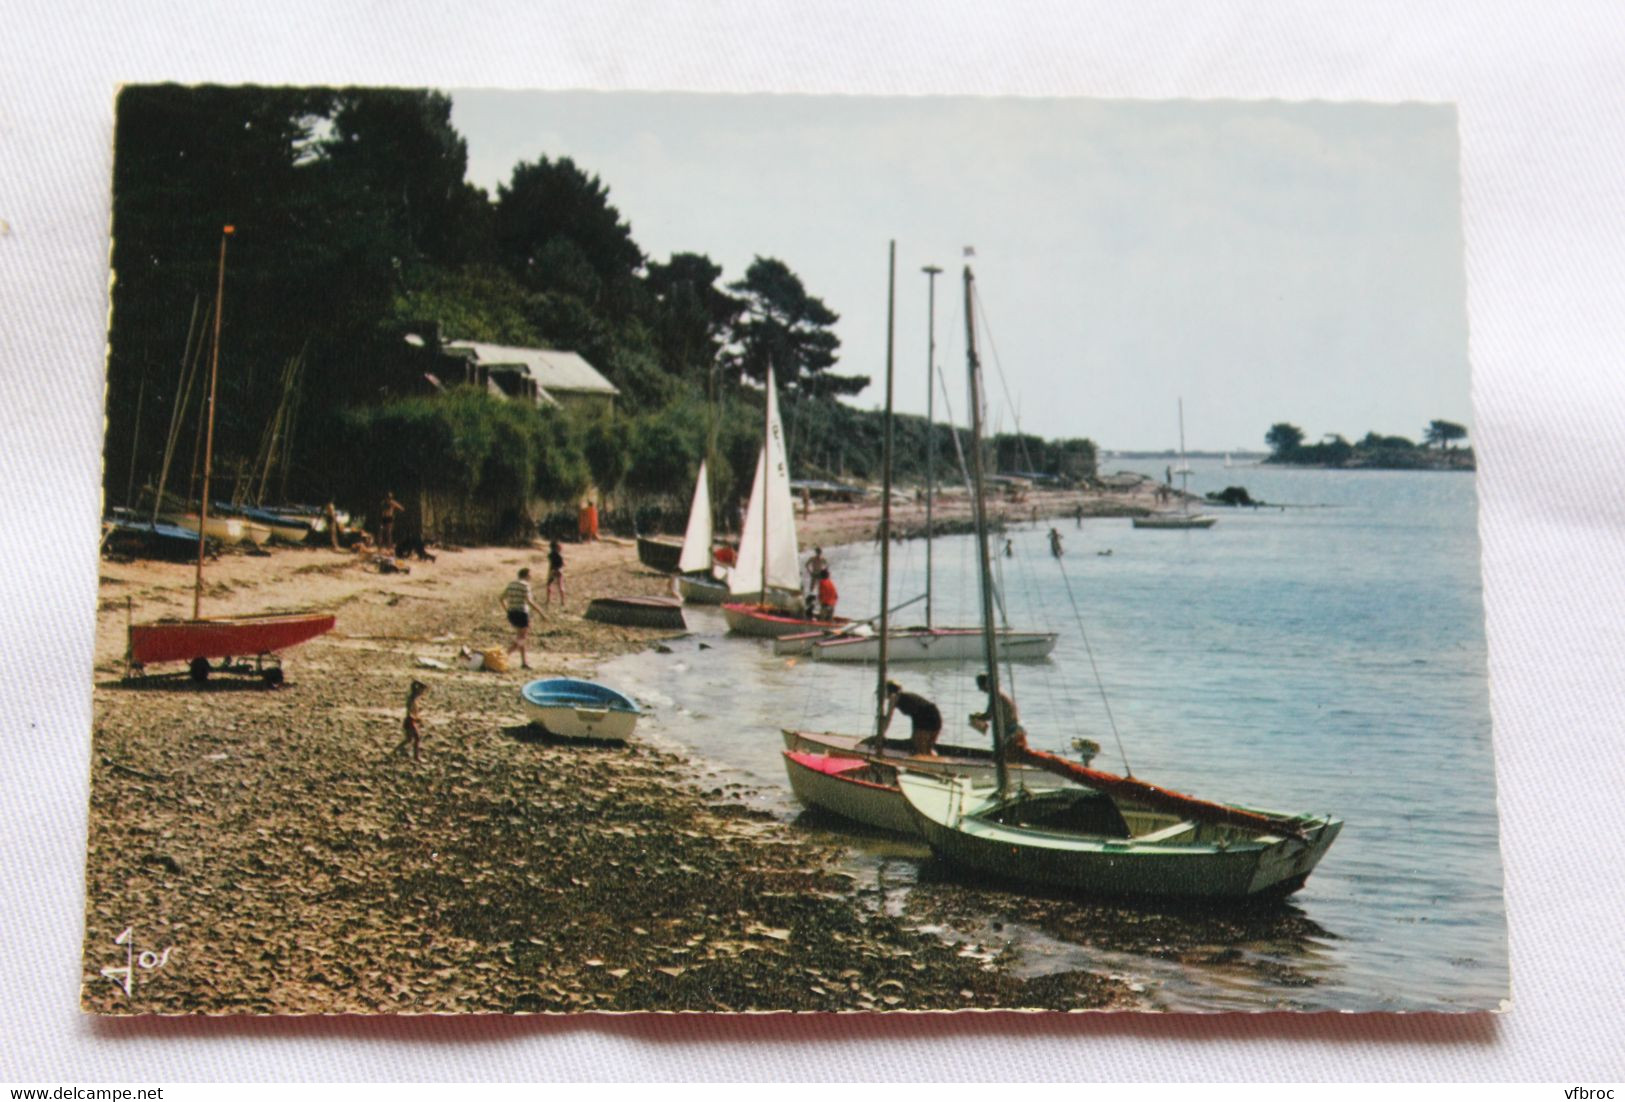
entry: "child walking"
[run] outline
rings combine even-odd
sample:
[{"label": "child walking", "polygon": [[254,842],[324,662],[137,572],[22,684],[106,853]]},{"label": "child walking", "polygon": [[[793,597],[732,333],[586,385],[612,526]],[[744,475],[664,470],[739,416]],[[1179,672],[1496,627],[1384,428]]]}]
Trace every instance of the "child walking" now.
[{"label": "child walking", "polygon": [[565,603],[564,580],[565,564],[559,541],[555,539],[550,541],[550,547],[548,559],[549,572],[544,593],[544,603],[550,604],[553,590],[557,588],[559,601],[562,609]]},{"label": "child walking", "polygon": [[519,570],[515,579],[505,587],[500,601],[509,622],[516,630],[515,640],[506,648],[505,653],[519,652],[522,668],[529,669],[527,647],[528,629],[530,625],[530,610],[534,609],[540,615],[544,610],[535,604],[529,580],[531,571],[526,567]]},{"label": "child walking", "polygon": [[414,761],[420,760],[421,725],[418,709],[421,697],[426,693],[428,686],[415,678],[410,684],[403,721],[403,738],[391,754],[404,753],[406,746],[410,744]]}]

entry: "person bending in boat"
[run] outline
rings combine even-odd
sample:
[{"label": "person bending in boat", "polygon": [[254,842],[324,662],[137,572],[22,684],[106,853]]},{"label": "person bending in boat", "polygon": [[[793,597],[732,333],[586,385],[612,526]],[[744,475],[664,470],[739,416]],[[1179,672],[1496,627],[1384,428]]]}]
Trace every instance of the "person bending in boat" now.
[{"label": "person bending in boat", "polygon": [[420,697],[426,693],[428,686],[415,678],[410,684],[403,723],[404,737],[391,754],[404,753],[405,748],[410,744],[414,761],[420,760],[420,744],[421,736],[420,717],[418,713]]},{"label": "person bending in boat", "polygon": [[[998,694],[999,717],[1007,739],[1013,744],[1018,736],[1025,737],[1025,731],[1020,725],[1018,709],[1012,698],[1001,690]],[[990,727],[990,712],[981,712],[970,715],[969,720],[971,726],[980,732],[987,733]],[[977,688],[985,693],[989,691],[988,674],[977,674],[976,681]]]},{"label": "person bending in boat", "polygon": [[917,755],[935,756],[934,746],[941,734],[943,723],[941,712],[934,703],[920,695],[903,691],[900,684],[889,680],[886,684],[887,702],[886,725],[888,729],[893,714],[900,711],[911,719],[911,752]]},{"label": "person bending in boat", "polygon": [[818,604],[818,618],[824,621],[833,620],[838,599],[838,593],[828,570],[824,569],[819,573],[817,594]]},{"label": "person bending in boat", "polygon": [[532,608],[539,614],[543,613],[542,607],[535,604],[529,580],[530,572],[528,567],[519,569],[516,579],[508,584],[502,593],[501,604],[505,611],[509,622],[516,630],[515,641],[506,649],[505,654],[517,651],[521,659],[522,668],[528,668],[527,640],[530,621],[529,613]]},{"label": "person bending in boat", "polygon": [[544,593],[544,603],[551,603],[552,592],[556,588],[558,592],[558,598],[562,609],[565,603],[564,580],[565,564],[559,541],[555,539],[550,541],[548,561],[549,565],[549,572]]}]

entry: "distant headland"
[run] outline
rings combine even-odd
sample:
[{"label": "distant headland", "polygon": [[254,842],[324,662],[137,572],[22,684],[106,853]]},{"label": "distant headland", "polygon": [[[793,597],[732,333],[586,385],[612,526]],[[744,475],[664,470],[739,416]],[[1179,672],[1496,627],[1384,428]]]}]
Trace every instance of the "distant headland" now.
[{"label": "distant headland", "polygon": [[1468,429],[1451,421],[1435,420],[1430,422],[1420,444],[1402,436],[1385,435],[1369,432],[1359,441],[1351,442],[1340,434],[1326,434],[1319,443],[1305,444],[1305,433],[1297,426],[1284,422],[1274,424],[1264,436],[1271,450],[1263,463],[1338,469],[1430,470],[1476,470],[1476,460],[1472,446],[1457,446],[1456,442],[1467,438]]}]

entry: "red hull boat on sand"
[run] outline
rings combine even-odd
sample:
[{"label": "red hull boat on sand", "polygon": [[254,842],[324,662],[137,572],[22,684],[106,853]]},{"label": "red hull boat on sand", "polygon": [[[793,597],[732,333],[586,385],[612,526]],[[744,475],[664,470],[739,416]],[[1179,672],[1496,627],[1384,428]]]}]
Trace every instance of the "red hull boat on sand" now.
[{"label": "red hull boat on sand", "polygon": [[202,658],[263,657],[311,639],[332,629],[336,623],[333,614],[306,614],[254,616],[211,620],[163,620],[145,624],[132,624],[129,629],[130,661],[135,668],[158,662],[187,661]]},{"label": "red hull boat on sand", "polygon": [[[208,527],[212,463],[215,396],[218,374],[221,318],[224,300],[226,242],[235,229],[229,225],[222,230],[214,321],[214,332],[207,399],[207,431],[205,436],[203,475],[198,517],[198,554],[192,619],[167,619],[128,626],[127,676],[133,676],[149,663],[179,661],[189,662],[192,679],[202,681],[212,672],[258,674],[272,688],[284,680],[277,652],[325,633],[336,625],[331,613],[288,613],[205,619],[201,615],[205,536]],[[210,658],[227,659],[220,666],[210,666]]]}]

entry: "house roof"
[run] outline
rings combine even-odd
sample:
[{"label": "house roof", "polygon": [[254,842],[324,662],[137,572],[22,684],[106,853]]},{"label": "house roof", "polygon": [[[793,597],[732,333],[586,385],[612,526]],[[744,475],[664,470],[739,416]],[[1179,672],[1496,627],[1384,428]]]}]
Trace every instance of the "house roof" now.
[{"label": "house roof", "polygon": [[444,346],[447,351],[471,351],[478,362],[489,365],[513,365],[524,368],[545,392],[584,393],[614,395],[619,393],[618,389],[581,356],[572,352],[498,345],[469,341],[452,341]]}]

